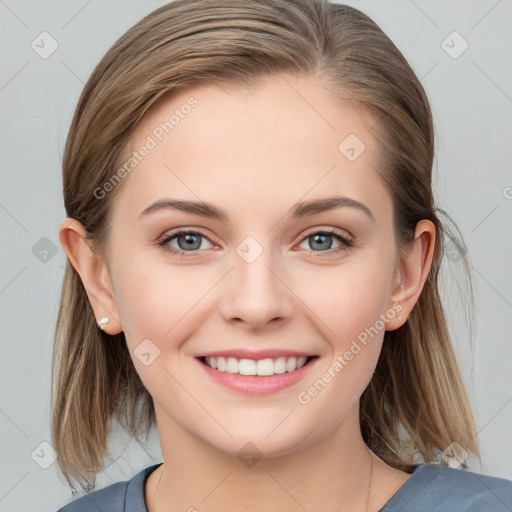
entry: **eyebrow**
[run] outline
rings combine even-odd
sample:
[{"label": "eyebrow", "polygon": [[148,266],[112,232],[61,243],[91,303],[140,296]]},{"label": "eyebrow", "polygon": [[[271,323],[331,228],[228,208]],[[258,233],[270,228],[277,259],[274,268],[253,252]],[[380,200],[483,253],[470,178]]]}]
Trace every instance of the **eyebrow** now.
[{"label": "eyebrow", "polygon": [[[351,198],[342,196],[335,196],[325,198],[295,203],[291,209],[289,217],[293,218],[300,218],[328,211],[342,207],[351,207],[356,208],[363,212],[375,223],[375,218],[371,211],[367,206],[360,202]],[[156,201],[144,209],[139,216],[139,219],[153,212],[163,209],[172,209],[197,215],[202,217],[215,219],[227,222],[229,217],[225,211],[211,203],[185,200],[175,200],[166,198]]]}]

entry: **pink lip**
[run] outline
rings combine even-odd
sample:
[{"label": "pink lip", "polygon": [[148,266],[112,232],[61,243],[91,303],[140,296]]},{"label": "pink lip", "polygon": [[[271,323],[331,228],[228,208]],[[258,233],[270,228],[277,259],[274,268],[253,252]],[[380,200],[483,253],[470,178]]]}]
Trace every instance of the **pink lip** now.
[{"label": "pink lip", "polygon": [[195,355],[198,357],[233,357],[237,359],[251,359],[256,360],[269,358],[288,357],[299,357],[306,356],[304,357],[314,356],[315,354],[292,350],[274,349],[255,351],[244,349],[226,349],[224,350],[207,352]]},{"label": "pink lip", "polygon": [[[316,364],[318,357],[315,358],[297,370],[271,376],[247,376],[219,371],[211,368],[199,359],[196,359],[198,363],[206,374],[216,382],[239,393],[247,395],[260,395],[269,394],[291,386],[295,384],[304,378]],[[240,353],[239,351],[230,351],[229,354]],[[214,354],[222,354],[222,352],[217,352]],[[279,352],[289,354],[291,352]],[[258,359],[255,356],[250,358]],[[265,354],[269,353],[265,350]]]}]

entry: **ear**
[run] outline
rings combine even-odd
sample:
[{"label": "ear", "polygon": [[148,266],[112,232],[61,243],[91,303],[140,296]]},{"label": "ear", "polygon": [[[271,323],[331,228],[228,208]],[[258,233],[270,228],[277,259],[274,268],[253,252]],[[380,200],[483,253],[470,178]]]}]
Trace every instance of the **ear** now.
[{"label": "ear", "polygon": [[435,225],[430,221],[425,219],[418,222],[416,226],[414,240],[404,253],[397,267],[393,288],[388,306],[398,313],[386,322],[386,330],[391,331],[401,327],[406,321],[408,316],[418,300],[431,268],[435,249],[436,230]]},{"label": "ear", "polygon": [[67,217],[61,224],[59,230],[59,240],[65,252],[71,263],[80,276],[85,288],[97,322],[104,317],[109,317],[109,323],[103,326],[103,330],[109,334],[117,334],[123,330],[112,287],[108,267],[102,257],[91,248],[85,237],[86,232],[82,224],[77,220]]}]

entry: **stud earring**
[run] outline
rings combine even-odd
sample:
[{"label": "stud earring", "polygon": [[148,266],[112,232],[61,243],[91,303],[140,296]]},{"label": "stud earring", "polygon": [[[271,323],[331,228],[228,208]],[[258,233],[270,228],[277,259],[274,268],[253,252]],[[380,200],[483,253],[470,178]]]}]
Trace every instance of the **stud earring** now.
[{"label": "stud earring", "polygon": [[103,317],[98,323],[98,328],[101,330],[103,330],[103,326],[109,323],[109,317]]}]

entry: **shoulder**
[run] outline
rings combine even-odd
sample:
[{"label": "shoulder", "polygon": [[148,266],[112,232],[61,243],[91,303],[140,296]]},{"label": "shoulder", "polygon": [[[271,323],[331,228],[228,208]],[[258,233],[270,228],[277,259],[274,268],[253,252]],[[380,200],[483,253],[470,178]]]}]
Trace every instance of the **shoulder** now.
[{"label": "shoulder", "polygon": [[512,481],[460,469],[428,463],[417,467],[412,475],[392,498],[391,498],[381,512],[424,512],[510,512],[512,508]]},{"label": "shoulder", "polygon": [[144,483],[148,475],[162,463],[145,468],[128,480],[114,483],[100,489],[96,490],[75,499],[57,511],[58,512],[147,512],[143,495],[143,489]]},{"label": "shoulder", "polygon": [[56,512],[88,512],[94,510],[100,510],[103,512],[123,512],[127,485],[127,481],[111,484],[106,487],[89,493],[75,499]]}]

